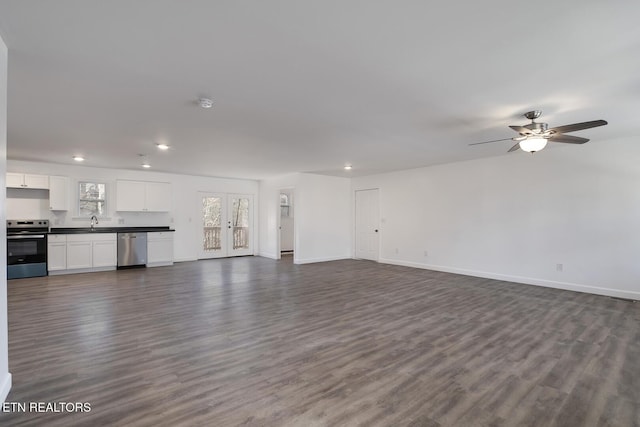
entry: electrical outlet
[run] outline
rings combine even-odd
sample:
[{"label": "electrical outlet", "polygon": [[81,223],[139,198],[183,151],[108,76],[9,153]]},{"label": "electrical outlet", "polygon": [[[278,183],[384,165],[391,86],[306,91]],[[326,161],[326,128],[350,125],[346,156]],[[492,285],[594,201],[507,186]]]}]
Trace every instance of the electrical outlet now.
[{"label": "electrical outlet", "polygon": [[395,248],[395,254],[399,254],[399,248]]},{"label": "electrical outlet", "polygon": [[125,221],[124,218],[119,218],[118,220],[118,224],[124,224]]},{"label": "electrical outlet", "polygon": [[428,252],[426,249],[424,252],[424,257],[428,257]]},{"label": "electrical outlet", "polygon": [[556,263],[556,271],[561,272],[563,271],[563,265],[562,263],[558,263],[557,265]]}]

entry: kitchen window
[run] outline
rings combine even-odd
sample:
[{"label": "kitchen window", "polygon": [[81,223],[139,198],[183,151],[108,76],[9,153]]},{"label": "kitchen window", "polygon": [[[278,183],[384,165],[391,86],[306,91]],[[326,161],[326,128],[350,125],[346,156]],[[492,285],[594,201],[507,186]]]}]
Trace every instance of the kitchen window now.
[{"label": "kitchen window", "polygon": [[106,215],[106,184],[94,182],[79,182],[79,195],[78,199],[79,215],[83,217],[89,217],[94,215],[98,217],[102,217]]}]

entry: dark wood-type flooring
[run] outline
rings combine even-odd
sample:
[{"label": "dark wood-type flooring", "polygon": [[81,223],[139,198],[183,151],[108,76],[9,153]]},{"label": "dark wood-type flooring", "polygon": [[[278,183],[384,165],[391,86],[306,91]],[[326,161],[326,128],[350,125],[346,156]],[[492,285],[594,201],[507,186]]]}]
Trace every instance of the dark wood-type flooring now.
[{"label": "dark wood-type flooring", "polygon": [[182,263],[166,267],[8,281],[9,360],[13,381],[9,402],[90,402],[91,412],[82,414],[0,414],[0,425],[76,426],[640,426],[640,304],[598,296],[369,262],[351,260],[296,266],[289,260],[276,261],[253,257]]}]

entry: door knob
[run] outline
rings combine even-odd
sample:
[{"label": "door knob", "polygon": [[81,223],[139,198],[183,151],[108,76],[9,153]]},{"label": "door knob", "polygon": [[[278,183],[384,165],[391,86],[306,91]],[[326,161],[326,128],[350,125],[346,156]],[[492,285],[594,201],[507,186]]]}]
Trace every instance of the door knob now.
[{"label": "door knob", "polygon": [[377,233],[379,230],[377,229],[373,230]]}]

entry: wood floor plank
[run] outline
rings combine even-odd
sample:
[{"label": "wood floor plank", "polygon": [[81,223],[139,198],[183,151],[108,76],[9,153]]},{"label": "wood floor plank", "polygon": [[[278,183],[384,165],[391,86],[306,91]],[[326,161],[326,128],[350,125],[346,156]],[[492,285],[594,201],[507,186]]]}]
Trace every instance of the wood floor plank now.
[{"label": "wood floor plank", "polygon": [[356,260],[294,266],[289,258],[278,261],[255,257],[186,262],[164,267],[14,280],[8,281],[9,359],[13,380],[9,402],[91,402],[90,413],[0,413],[0,425],[31,426],[109,425],[118,426],[479,426],[640,426],[640,304],[598,296]]}]

